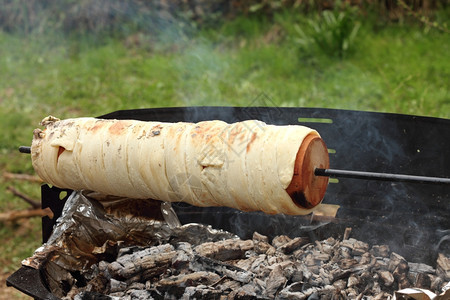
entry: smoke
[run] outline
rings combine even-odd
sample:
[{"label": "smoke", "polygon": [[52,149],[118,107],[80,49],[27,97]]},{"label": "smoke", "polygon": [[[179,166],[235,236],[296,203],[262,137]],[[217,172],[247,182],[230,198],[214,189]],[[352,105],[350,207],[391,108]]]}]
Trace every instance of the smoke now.
[{"label": "smoke", "polygon": [[445,230],[437,229],[436,232],[437,236],[441,238],[440,239],[436,246],[434,248],[435,252],[438,253],[444,253],[447,257],[450,256],[450,229]]},{"label": "smoke", "polygon": [[181,83],[176,87],[176,96],[185,106],[208,105],[222,105],[230,103],[229,100],[224,98],[222,88],[226,88],[229,84],[225,79],[229,70],[229,62],[225,59],[216,51],[211,43],[204,39],[197,39],[186,46],[186,49],[174,60],[173,65],[175,72],[179,78],[177,82]]}]

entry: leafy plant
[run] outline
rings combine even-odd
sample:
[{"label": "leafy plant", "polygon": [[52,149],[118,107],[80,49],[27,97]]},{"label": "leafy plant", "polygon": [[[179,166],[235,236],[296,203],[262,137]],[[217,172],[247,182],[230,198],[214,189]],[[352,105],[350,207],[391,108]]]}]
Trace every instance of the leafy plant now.
[{"label": "leafy plant", "polygon": [[315,17],[307,19],[306,27],[307,31],[306,32],[298,25],[294,26],[299,37],[296,40],[302,47],[307,48],[314,46],[319,50],[329,56],[335,56],[343,58],[354,50],[355,40],[360,27],[360,22],[357,21],[356,16],[356,8],[348,6],[344,6],[344,9],[335,8],[334,10],[325,10]]}]

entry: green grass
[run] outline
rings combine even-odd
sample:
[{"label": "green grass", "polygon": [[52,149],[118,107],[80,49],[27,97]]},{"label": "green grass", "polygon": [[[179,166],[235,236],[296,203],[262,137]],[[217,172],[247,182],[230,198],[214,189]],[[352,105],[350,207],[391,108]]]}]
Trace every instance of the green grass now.
[{"label": "green grass", "polygon": [[[144,37],[134,46],[120,40],[106,40],[95,43],[86,39],[67,38],[61,35],[41,36],[14,36],[0,32],[0,124],[3,132],[0,136],[0,170],[33,174],[29,156],[18,153],[17,146],[30,144],[32,132],[42,118],[50,114],[60,117],[96,116],[121,109],[173,106],[216,105],[248,106],[262,93],[268,95],[274,105],[336,108],[400,113],[450,118],[449,80],[450,76],[450,36],[432,29],[426,33],[421,27],[392,25],[374,31],[369,24],[363,24],[355,40],[355,52],[344,59],[329,56],[311,49],[301,49],[295,41],[294,22],[303,23],[305,17],[277,15],[272,21],[253,19],[238,19],[215,30],[203,30],[193,37],[162,43]],[[0,224],[0,257],[4,272],[18,268],[22,259],[30,255],[41,243],[39,218],[27,221],[20,221],[16,224]],[[1,180],[0,185],[0,211],[25,208],[26,204],[6,191],[8,184],[39,199],[39,184]],[[270,38],[277,29],[281,34]]]}]

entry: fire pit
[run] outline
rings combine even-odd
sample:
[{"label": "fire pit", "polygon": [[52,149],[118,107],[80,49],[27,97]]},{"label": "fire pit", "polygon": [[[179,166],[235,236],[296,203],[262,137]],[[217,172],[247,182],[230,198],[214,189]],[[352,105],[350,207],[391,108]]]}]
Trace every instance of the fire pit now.
[{"label": "fire pit", "polygon": [[[360,261],[364,257],[386,257],[385,264],[397,264],[379,272],[380,281],[389,284],[392,275],[396,281],[405,280],[411,285],[416,284],[416,278],[407,278],[407,272],[394,273],[396,268],[405,264],[417,274],[428,274],[433,271],[418,263],[436,267],[436,260],[450,257],[448,206],[450,188],[449,184],[420,184],[385,181],[371,181],[343,178],[329,184],[323,203],[339,206],[336,216],[322,216],[318,213],[305,217],[277,215],[270,216],[262,213],[247,213],[228,208],[200,208],[181,203],[172,205],[182,224],[195,222],[209,224],[214,228],[226,230],[239,236],[243,240],[252,240],[254,253],[260,255],[262,246],[272,250],[274,257],[285,255],[295,255],[303,261],[317,261],[317,256],[307,256],[325,247],[341,247],[350,249],[357,254],[359,261],[352,256],[342,263],[360,267],[366,265]],[[193,108],[171,108],[119,111],[101,117],[112,119],[133,119],[146,121],[155,120],[169,122],[185,121],[194,122],[217,119],[232,122],[255,118],[275,125],[299,124],[308,126],[317,130],[326,142],[330,152],[330,164],[331,168],[442,177],[448,177],[450,159],[446,143],[450,138],[450,120],[391,114],[308,108],[266,108],[197,107]],[[47,299],[55,296],[48,290],[47,279],[41,276],[40,270],[23,267],[8,279],[8,284],[38,299]],[[61,190],[44,186],[42,192],[43,207],[50,207],[58,217],[65,202],[59,199]],[[299,282],[309,282],[315,273],[305,280],[291,277],[279,285],[275,284],[279,269],[288,268],[280,265],[265,275],[274,280],[272,288],[277,292],[280,287]],[[56,218],[52,220],[45,217],[43,221],[44,243],[50,235]],[[185,280],[214,281],[213,276],[202,273]],[[235,271],[246,271],[242,262],[219,267]],[[289,285],[291,293],[306,291],[309,285]],[[217,264],[216,258],[205,254],[206,260],[205,265]],[[348,272],[340,279],[336,277],[329,285],[344,279],[348,281],[351,276]],[[322,267],[325,279],[332,271]],[[347,228],[351,228],[351,238],[344,236]],[[430,281],[428,287],[432,287],[429,275],[419,280]],[[186,284],[180,279],[179,285]],[[42,283],[37,285],[25,282]]]}]

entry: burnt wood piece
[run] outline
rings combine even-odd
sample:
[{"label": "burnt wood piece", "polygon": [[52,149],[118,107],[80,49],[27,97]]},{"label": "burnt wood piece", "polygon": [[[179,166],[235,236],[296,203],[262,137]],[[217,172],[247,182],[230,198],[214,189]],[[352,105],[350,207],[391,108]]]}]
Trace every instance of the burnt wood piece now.
[{"label": "burnt wood piece", "polygon": [[267,236],[257,233],[259,232],[254,232],[252,238],[254,242],[262,242],[269,243],[269,238]]},{"label": "burnt wood piece", "polygon": [[437,270],[436,270],[438,275],[444,278],[444,280],[450,281],[450,257],[445,257],[441,252],[438,256],[437,263]]},{"label": "burnt wood piece", "polygon": [[288,254],[292,253],[294,251],[307,243],[309,239],[301,238],[302,237],[297,237],[295,238],[281,246],[280,249],[283,253]]},{"label": "burnt wood piece", "polygon": [[194,248],[194,250],[198,255],[207,257],[218,260],[224,261],[238,259],[245,257],[245,252],[254,248],[254,244],[252,240],[243,240],[229,239],[222,241],[214,242],[210,242],[204,243]]},{"label": "burnt wood piece", "polygon": [[287,282],[287,278],[285,276],[283,269],[280,265],[276,265],[272,270],[266,280],[266,296],[272,296],[277,294],[280,290],[284,288]]},{"label": "burnt wood piece", "polygon": [[207,257],[196,255],[194,262],[191,267],[191,269],[198,270],[203,269],[209,271],[215,272],[221,276],[225,276],[234,280],[238,282],[246,283],[250,282],[254,275],[253,273],[233,265],[214,259]]},{"label": "burnt wood piece", "polygon": [[177,255],[177,253],[172,245],[168,244],[164,244],[164,245],[148,248],[138,252],[131,254],[124,255],[117,259],[117,261],[111,263],[108,267],[109,274],[114,278],[120,280],[126,280],[130,281],[137,280],[142,281],[154,277],[163,273],[171,265],[172,261]]},{"label": "burnt wood piece", "polygon": [[173,295],[179,298],[183,295],[187,287],[203,285],[209,286],[216,282],[220,279],[220,276],[215,273],[211,272],[200,271],[186,274],[182,274],[165,278],[162,279],[155,284],[156,289],[163,294],[166,293],[170,295]]}]

